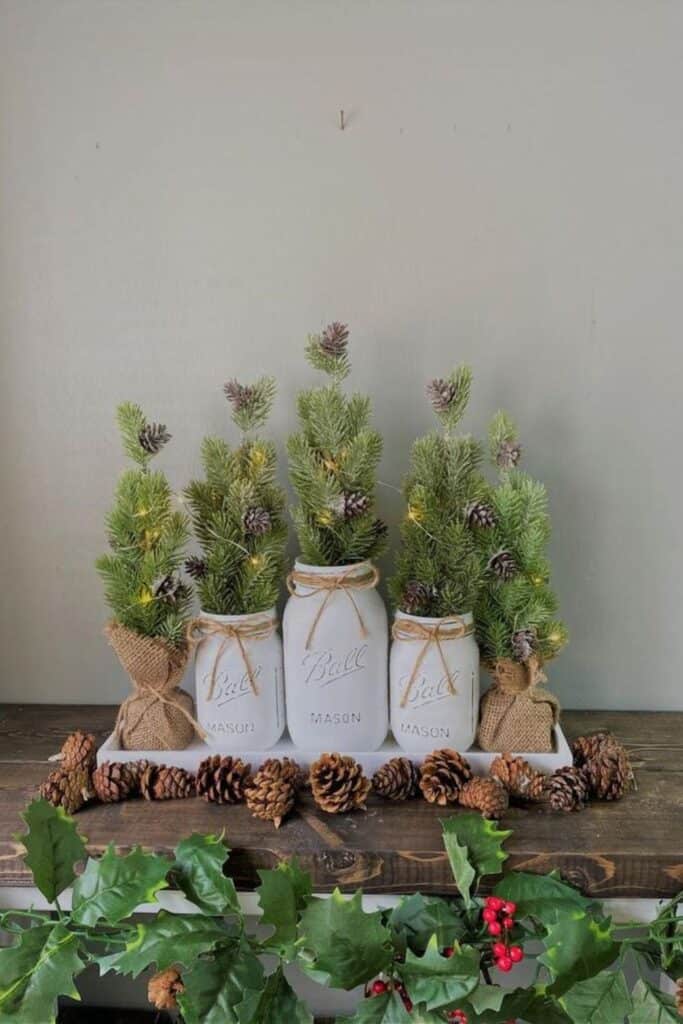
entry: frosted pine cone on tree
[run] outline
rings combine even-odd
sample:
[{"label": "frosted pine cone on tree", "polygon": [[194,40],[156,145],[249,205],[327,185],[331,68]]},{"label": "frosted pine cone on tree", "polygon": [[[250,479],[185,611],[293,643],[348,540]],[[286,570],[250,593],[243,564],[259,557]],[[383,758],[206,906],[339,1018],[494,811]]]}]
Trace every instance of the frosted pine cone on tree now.
[{"label": "frosted pine cone on tree", "polygon": [[506,582],[517,576],[518,568],[514,557],[508,550],[499,550],[490,559],[488,565],[488,569],[499,579]]},{"label": "frosted pine cone on tree", "polygon": [[518,442],[504,440],[499,446],[496,455],[496,462],[499,468],[506,470],[514,469],[520,461],[522,450],[521,446]]},{"label": "frosted pine cone on tree", "polygon": [[196,556],[190,556],[185,561],[185,570],[193,579],[197,580],[202,579],[206,576],[208,567],[206,562],[203,558]]},{"label": "frosted pine cone on tree", "polygon": [[432,596],[432,588],[416,580],[410,580],[406,585],[403,592],[402,608],[409,614],[418,615],[426,611]]},{"label": "frosted pine cone on tree", "polygon": [[172,575],[167,575],[154,584],[154,599],[165,601],[171,604],[176,603],[180,597],[185,595],[186,591],[185,587],[179,577]]},{"label": "frosted pine cone on tree", "polygon": [[370,500],[368,496],[359,491],[345,492],[338,500],[335,506],[335,511],[337,515],[347,521],[351,520],[366,513],[370,505]]},{"label": "frosted pine cone on tree", "polygon": [[536,649],[536,635],[534,631],[530,629],[520,629],[513,634],[511,640],[511,646],[513,657],[517,662],[527,662]]},{"label": "frosted pine cone on tree", "polygon": [[337,358],[346,352],[349,335],[349,330],[347,325],[336,321],[327,326],[323,331],[320,336],[319,344],[322,351],[328,356]]},{"label": "frosted pine cone on tree", "polygon": [[468,526],[487,529],[496,525],[496,518],[495,513],[491,506],[482,501],[473,501],[467,507],[465,511],[465,520]]},{"label": "frosted pine cone on tree", "polygon": [[138,440],[141,448],[149,455],[155,455],[170,441],[172,436],[167,430],[165,424],[149,423],[144,425],[138,435]]},{"label": "frosted pine cone on tree", "polygon": [[425,390],[428,398],[434,410],[438,413],[443,413],[447,411],[456,397],[457,393],[457,387],[453,382],[439,378],[435,378],[428,383]]},{"label": "frosted pine cone on tree", "polygon": [[246,410],[254,400],[254,388],[248,385],[242,385],[236,379],[232,379],[225,383],[223,390],[226,397],[235,412],[240,412]]},{"label": "frosted pine cone on tree", "polygon": [[267,509],[260,507],[248,508],[244,515],[243,522],[245,532],[253,536],[261,536],[267,533],[271,528],[272,523],[271,516]]}]

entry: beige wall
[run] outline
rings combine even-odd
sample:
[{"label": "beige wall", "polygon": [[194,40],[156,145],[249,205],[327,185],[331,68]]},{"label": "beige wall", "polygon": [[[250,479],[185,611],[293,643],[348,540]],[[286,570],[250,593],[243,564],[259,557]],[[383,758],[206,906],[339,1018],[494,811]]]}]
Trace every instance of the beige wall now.
[{"label": "beige wall", "polygon": [[[352,325],[353,385],[372,391],[386,446],[381,478],[399,483],[411,440],[431,424],[421,383],[464,359],[472,363],[477,378],[469,425],[478,432],[501,403],[518,416],[526,444],[527,468],[547,481],[552,499],[555,579],[573,641],[551,676],[567,706],[682,708],[678,628],[682,602],[680,426],[683,217],[683,5],[675,0],[332,1],[0,0],[0,285],[1,389],[0,698],[31,701],[117,701],[128,687],[100,632],[107,613],[92,562],[104,545],[103,520],[122,461],[112,419],[116,402],[134,399],[175,434],[163,463],[179,488],[197,468],[199,438],[208,430],[231,434],[220,384],[229,376],[273,372],[282,385],[271,430],[280,442],[293,426],[294,392],[314,377],[302,360],[303,335],[333,317]],[[382,508],[395,529],[399,496],[384,488]],[[337,128],[341,107],[347,111],[347,130]]]}]

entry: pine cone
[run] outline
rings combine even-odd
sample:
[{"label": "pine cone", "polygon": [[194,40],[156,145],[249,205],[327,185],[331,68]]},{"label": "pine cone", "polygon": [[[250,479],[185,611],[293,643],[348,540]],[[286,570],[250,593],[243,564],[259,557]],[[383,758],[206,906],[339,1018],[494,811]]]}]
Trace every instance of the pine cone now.
[{"label": "pine cone", "polygon": [[557,811],[569,812],[583,809],[588,799],[588,780],[583,770],[571,766],[558,769],[545,779],[543,790],[543,800],[548,803],[552,810]]},{"label": "pine cone", "polygon": [[244,529],[246,533],[254,536],[260,536],[266,534],[271,528],[272,523],[270,514],[267,509],[260,507],[253,507],[246,510],[244,515],[243,522]]},{"label": "pine cone", "polygon": [[618,800],[635,785],[633,770],[626,750],[611,733],[603,731],[597,733],[577,738],[572,747],[575,766],[584,770],[587,776],[591,795],[602,800]]},{"label": "pine cone", "polygon": [[467,506],[465,513],[465,520],[468,526],[472,528],[476,527],[483,528],[492,528],[496,523],[496,516],[494,511],[488,504],[478,501],[474,501]]},{"label": "pine cone", "polygon": [[473,778],[463,786],[458,795],[458,802],[465,807],[480,811],[483,817],[499,819],[509,806],[508,793],[502,784],[494,778]]},{"label": "pine cone", "polygon": [[526,662],[531,657],[535,650],[536,646],[536,635],[534,631],[530,629],[521,629],[512,634],[511,640],[511,646],[513,657],[517,662]]},{"label": "pine cone", "polygon": [[147,800],[164,800],[188,798],[195,795],[196,787],[196,781],[194,775],[179,767],[149,764],[140,778],[140,790],[143,797]]},{"label": "pine cone", "polygon": [[63,771],[69,771],[82,768],[89,771],[94,764],[96,753],[96,743],[94,735],[77,730],[68,736],[61,748],[60,753],[50,760],[58,760]]},{"label": "pine cone", "polygon": [[444,413],[449,409],[457,394],[457,388],[452,382],[439,378],[435,378],[428,382],[425,390],[428,398],[434,410],[438,413]]},{"label": "pine cone", "polygon": [[157,454],[171,438],[172,435],[166,431],[166,426],[162,424],[151,423],[145,425],[140,431],[138,435],[138,440],[141,447],[145,452],[151,455]]},{"label": "pine cone", "polygon": [[148,983],[148,1000],[157,1010],[174,1010],[178,1008],[176,996],[186,991],[180,974],[174,967],[152,975]]},{"label": "pine cone", "polygon": [[411,580],[406,583],[403,592],[401,607],[406,613],[415,615],[427,611],[433,595],[432,588],[416,580]]},{"label": "pine cone", "polygon": [[500,550],[490,558],[488,565],[488,569],[502,581],[508,581],[513,578],[517,574],[518,570],[517,564],[512,554],[505,550]]},{"label": "pine cone", "polygon": [[416,765],[406,757],[394,757],[377,770],[372,779],[372,786],[374,791],[383,798],[398,801],[404,800],[417,794],[419,789],[420,772]]},{"label": "pine cone", "polygon": [[371,785],[370,781],[364,776],[362,767],[354,758],[336,753],[324,753],[311,765],[310,779],[313,796],[316,803],[321,809],[329,813],[344,813],[357,809],[365,809],[365,804]]},{"label": "pine cone", "polygon": [[232,379],[224,385],[224,393],[236,413],[246,409],[250,405],[254,398],[254,390],[252,386],[240,384],[236,379]]},{"label": "pine cone", "polygon": [[320,348],[325,354],[334,358],[339,358],[346,350],[348,342],[349,333],[348,326],[339,322],[333,322],[324,329],[320,336]]},{"label": "pine cone", "polygon": [[293,809],[299,772],[298,764],[287,758],[281,760],[271,758],[266,761],[250,780],[245,792],[247,806],[254,816],[266,821],[272,821],[275,828],[279,828],[283,818]]},{"label": "pine cone", "polygon": [[39,789],[40,796],[56,807],[62,806],[68,814],[74,814],[89,800],[93,798],[94,794],[91,787],[89,772],[83,768],[79,768],[68,771],[58,768],[51,772],[41,785]]},{"label": "pine cone", "polygon": [[143,775],[150,763],[144,759],[136,761],[126,762],[126,765],[131,775],[133,782],[133,787],[130,796],[140,795],[141,791],[140,786],[141,780]]},{"label": "pine cone", "polygon": [[182,582],[179,577],[169,574],[158,581],[154,584],[153,593],[155,599],[166,601],[172,604],[176,603],[181,596],[186,592],[185,586]]},{"label": "pine cone", "polygon": [[185,570],[192,578],[198,580],[204,578],[207,573],[207,563],[203,558],[196,556],[190,556],[185,561]]},{"label": "pine cone", "polygon": [[116,803],[130,798],[135,792],[138,786],[138,776],[135,769],[131,770],[127,763],[104,762],[92,772],[92,785],[99,800],[103,803]]},{"label": "pine cone", "polygon": [[200,763],[197,773],[197,794],[207,801],[222,804],[235,804],[243,801],[245,796],[245,788],[250,775],[251,765],[236,757],[214,755],[205,759]]},{"label": "pine cone", "polygon": [[518,442],[506,441],[502,441],[499,447],[496,456],[496,463],[500,468],[508,470],[515,468],[521,459],[522,447]]},{"label": "pine cone", "polygon": [[511,798],[532,801],[538,801],[542,799],[545,775],[532,767],[527,761],[520,757],[515,757],[508,752],[495,758],[490,767],[490,774],[502,784]]},{"label": "pine cone", "polygon": [[372,525],[372,531],[375,543],[385,538],[388,532],[387,524],[379,518],[375,518]]},{"label": "pine cone", "polygon": [[472,777],[472,773],[469,763],[457,751],[447,748],[434,751],[424,759],[421,769],[420,788],[426,800],[431,803],[435,803],[441,806],[458,801],[460,792],[463,787]]},{"label": "pine cone", "polygon": [[336,506],[335,511],[340,517],[347,521],[358,517],[366,513],[370,504],[370,500],[368,496],[359,491],[346,492],[340,497]]}]

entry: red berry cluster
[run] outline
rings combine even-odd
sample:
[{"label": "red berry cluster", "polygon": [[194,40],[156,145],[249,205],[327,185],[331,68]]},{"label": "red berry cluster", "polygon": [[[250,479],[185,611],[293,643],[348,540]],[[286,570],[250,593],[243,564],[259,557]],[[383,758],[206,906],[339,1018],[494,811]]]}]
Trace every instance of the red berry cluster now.
[{"label": "red berry cluster", "polygon": [[515,903],[503,900],[495,896],[491,896],[487,898],[482,917],[487,926],[488,933],[495,938],[502,936],[502,941],[497,941],[492,944],[492,951],[496,968],[504,972],[509,972],[515,964],[521,962],[524,958],[523,950],[519,945],[508,945],[508,934],[515,924],[514,917],[517,908]]},{"label": "red berry cluster", "polygon": [[457,1009],[447,1012],[447,1019],[455,1024],[468,1024],[468,1018],[466,1012],[461,1009]]},{"label": "red berry cluster", "polygon": [[376,979],[372,984],[370,990],[370,996],[377,996],[382,995],[392,988],[399,994],[403,1002],[405,1008],[408,1013],[411,1013],[413,1009],[413,1004],[402,982],[398,981],[394,981],[392,985],[380,979]]}]

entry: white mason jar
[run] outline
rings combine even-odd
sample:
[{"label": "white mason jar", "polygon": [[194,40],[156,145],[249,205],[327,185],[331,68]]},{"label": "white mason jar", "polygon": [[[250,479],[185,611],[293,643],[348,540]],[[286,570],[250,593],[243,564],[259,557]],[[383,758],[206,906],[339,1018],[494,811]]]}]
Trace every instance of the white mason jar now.
[{"label": "white mason jar", "polygon": [[195,669],[197,718],[207,734],[207,742],[228,752],[266,750],[273,746],[281,736],[285,723],[282,642],[277,630],[277,620],[274,608],[265,612],[239,615],[221,615],[202,612],[195,622],[193,634],[197,642]]},{"label": "white mason jar", "polygon": [[283,621],[287,721],[290,734],[296,746],[306,750],[348,752],[373,751],[383,743],[388,731],[388,624],[385,606],[376,589],[377,572],[369,561],[343,566],[313,566],[297,561],[288,582],[291,596],[286,604]]},{"label": "white mason jar", "polygon": [[407,752],[428,753],[436,748],[448,747],[464,752],[473,744],[476,733],[479,703],[479,652],[474,635],[472,614],[442,618],[419,617],[397,611],[394,624],[390,664],[391,727],[397,743]]}]

